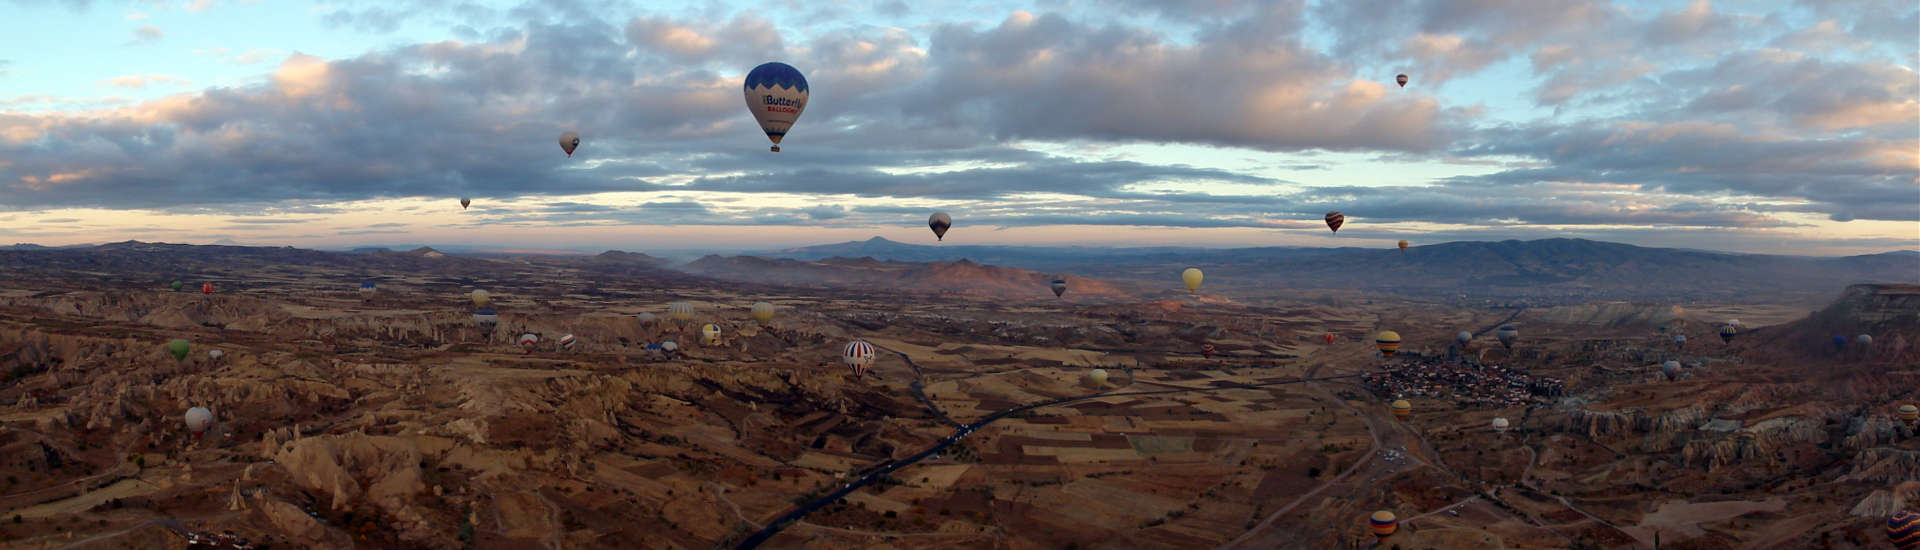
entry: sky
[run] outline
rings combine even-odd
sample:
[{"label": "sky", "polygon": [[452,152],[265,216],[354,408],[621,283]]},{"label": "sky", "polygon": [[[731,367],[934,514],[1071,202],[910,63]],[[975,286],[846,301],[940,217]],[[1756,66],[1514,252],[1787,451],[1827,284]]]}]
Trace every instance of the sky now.
[{"label": "sky", "polygon": [[[952,214],[954,244],[1273,246],[1357,246],[1566,237],[1736,252],[1844,255],[1920,247],[1920,6],[1908,0],[1601,2],[1577,0],[1153,0],[701,2],[590,0],[488,1],[0,0],[0,203],[0,241],[58,245],[129,240],[338,248],[403,243],[546,250],[765,249],[880,237],[933,245],[925,220],[935,210]],[[775,154],[746,109],[741,81],[754,65],[785,61],[809,79],[809,105]],[[556,140],[574,130],[584,142],[569,159]],[[1347,215],[1337,235],[1321,221],[1328,210]]]}]

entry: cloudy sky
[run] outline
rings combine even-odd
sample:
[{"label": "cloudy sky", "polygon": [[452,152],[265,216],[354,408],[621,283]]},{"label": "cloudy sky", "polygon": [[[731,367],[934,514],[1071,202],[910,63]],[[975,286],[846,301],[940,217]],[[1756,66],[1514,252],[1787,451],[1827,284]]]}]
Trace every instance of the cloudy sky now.
[{"label": "cloudy sky", "polygon": [[[1920,247],[1920,8],[1912,1],[1593,2],[1577,0],[1151,0],[700,2],[589,0],[250,1],[0,0],[0,202],[0,241],[69,244],[133,239],[332,247],[424,243],[531,249],[763,248],[869,238],[931,242],[926,215],[944,209],[956,220],[948,242],[1121,245],[1351,245],[1578,236],[1654,246],[1841,255]],[[811,103],[776,155],[746,113],[740,81],[750,67],[774,59],[796,66],[811,81]],[[562,131],[577,130],[585,143],[570,160],[554,141]],[[1331,209],[1348,215],[1342,233],[1331,235],[1320,220]]]}]

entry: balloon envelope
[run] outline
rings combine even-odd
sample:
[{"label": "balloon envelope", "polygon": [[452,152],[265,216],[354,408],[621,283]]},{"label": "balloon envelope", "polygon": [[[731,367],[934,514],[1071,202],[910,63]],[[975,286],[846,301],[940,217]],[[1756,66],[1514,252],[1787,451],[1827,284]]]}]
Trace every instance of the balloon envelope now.
[{"label": "balloon envelope", "polygon": [[496,312],[490,309],[479,309],[473,313],[472,318],[476,325],[481,327],[490,329],[496,325],[498,321],[498,316]]},{"label": "balloon envelope", "polygon": [[562,349],[572,349],[577,341],[575,335],[571,334],[564,334],[559,341],[559,344]]},{"label": "balloon envelope", "polygon": [[1494,431],[1498,433],[1504,433],[1508,429],[1510,424],[1507,418],[1501,417],[1497,417],[1493,419],[1491,424]]},{"label": "balloon envelope", "polygon": [[182,290],[184,286],[184,282],[177,280],[173,280],[170,285],[173,291],[178,291]]},{"label": "balloon envelope", "polygon": [[715,346],[720,344],[721,329],[715,324],[710,323],[703,326],[701,330],[703,344],[709,346]]},{"label": "balloon envelope", "polygon": [[691,303],[682,301],[670,303],[668,309],[669,317],[675,321],[683,324],[693,318],[695,310]]},{"label": "balloon envelope", "polygon": [[1510,349],[1517,340],[1519,334],[1517,328],[1512,326],[1502,326],[1496,333],[1497,340],[1505,347]]},{"label": "balloon envelope", "polygon": [[537,335],[531,333],[527,333],[520,336],[517,341],[518,345],[523,348],[529,350],[533,349],[538,343],[539,339]]},{"label": "balloon envelope", "polygon": [[1473,338],[1472,332],[1462,331],[1456,334],[1456,341],[1463,346],[1469,343]]},{"label": "balloon envelope", "polygon": [[1403,74],[1397,75],[1395,80],[1400,87],[1404,87],[1408,82],[1409,79],[1407,75]]},{"label": "balloon envelope", "polygon": [[943,240],[944,236],[952,226],[952,221],[950,216],[944,212],[935,212],[930,217],[928,223],[930,228],[936,235],[937,240]]},{"label": "balloon envelope", "polygon": [[484,308],[488,306],[491,301],[490,294],[484,290],[473,290],[470,296],[473,303],[476,307]]},{"label": "balloon envelope", "polygon": [[1396,354],[1401,342],[1401,336],[1396,332],[1390,330],[1388,331],[1383,331],[1376,335],[1376,343],[1378,348],[1384,356],[1391,357]]},{"label": "balloon envelope", "polygon": [[757,122],[773,144],[771,150],[777,153],[784,137],[804,110],[809,99],[809,90],[806,78],[796,69],[783,63],[771,62],[756,66],[745,77],[744,96],[747,106]]},{"label": "balloon envelope", "polygon": [[1181,277],[1183,282],[1187,287],[1191,293],[1196,292],[1198,287],[1202,284],[1204,277],[1203,272],[1197,268],[1187,268],[1182,273]]},{"label": "balloon envelope", "polygon": [[1108,378],[1108,372],[1103,369],[1093,369],[1089,374],[1089,379],[1096,385],[1104,384]]},{"label": "balloon envelope", "polygon": [[170,354],[177,360],[184,360],[190,351],[190,344],[187,340],[181,339],[176,339],[169,342],[168,347]]},{"label": "balloon envelope", "polygon": [[470,198],[462,197],[459,201],[463,208],[463,210],[468,208],[472,202]]},{"label": "balloon envelope", "polygon": [[1395,416],[1402,419],[1409,418],[1412,407],[1409,401],[1403,399],[1401,400],[1396,400],[1391,403],[1391,408]]},{"label": "balloon envelope", "polygon": [[196,436],[202,434],[210,425],[213,419],[213,415],[208,409],[201,407],[194,407],[185,412],[184,419],[186,428]]},{"label": "balloon envelope", "polygon": [[1920,549],[1920,515],[1906,510],[1901,510],[1892,514],[1887,521],[1886,532],[1890,542],[1896,550],[1911,550]]},{"label": "balloon envelope", "polygon": [[574,132],[565,132],[559,136],[558,141],[560,146],[567,156],[571,156],[579,145],[580,141],[579,135]]},{"label": "balloon envelope", "polygon": [[1050,290],[1058,297],[1062,297],[1067,288],[1067,282],[1063,279],[1057,278],[1050,282]]},{"label": "balloon envelope", "polygon": [[1326,214],[1324,218],[1326,223],[1333,232],[1337,232],[1340,227],[1344,224],[1344,216],[1341,212],[1335,211]]},{"label": "balloon envelope", "polygon": [[750,308],[750,315],[762,325],[767,325],[775,317],[775,306],[767,302],[755,302]]},{"label": "balloon envelope", "polygon": [[861,376],[869,369],[875,358],[875,350],[871,344],[861,340],[856,340],[849,343],[843,350],[843,362],[849,366],[855,376]]},{"label": "balloon envelope", "polygon": [[1377,511],[1370,515],[1369,520],[1369,530],[1379,539],[1384,539],[1389,537],[1397,531],[1397,517],[1390,511],[1382,510]]},{"label": "balloon envelope", "polygon": [[1399,250],[1404,251],[1409,247],[1409,242],[1405,240],[1400,240],[1397,244]]}]

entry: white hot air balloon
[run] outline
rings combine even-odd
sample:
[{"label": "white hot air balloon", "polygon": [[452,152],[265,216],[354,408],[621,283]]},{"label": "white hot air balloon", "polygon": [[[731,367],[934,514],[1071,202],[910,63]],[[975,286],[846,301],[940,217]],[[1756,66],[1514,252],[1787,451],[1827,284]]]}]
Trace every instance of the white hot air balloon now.
[{"label": "white hot air balloon", "polygon": [[856,377],[864,375],[874,362],[876,354],[873,345],[861,340],[855,340],[846,345],[843,351],[843,360],[853,372]]},{"label": "white hot air balloon", "polygon": [[537,335],[531,333],[527,333],[520,336],[517,341],[518,345],[529,353],[537,346],[539,339]]},{"label": "white hot air balloon", "polygon": [[636,319],[639,324],[644,327],[650,327],[654,325],[658,322],[658,317],[654,314],[650,312],[644,312],[637,315]]},{"label": "white hot air balloon", "polygon": [[750,306],[750,315],[763,327],[768,325],[775,316],[775,306],[767,302],[756,302]]},{"label": "white hot air balloon", "polygon": [[773,144],[770,151],[779,152],[781,142],[806,107],[809,97],[809,89],[806,79],[797,69],[784,63],[770,62],[758,66],[751,70],[745,78],[744,95],[747,106],[757,122]]},{"label": "white hot air balloon", "polygon": [[564,132],[558,139],[559,144],[568,157],[572,155],[581,142],[579,135],[574,132]]},{"label": "white hot air balloon", "polygon": [[1497,417],[1492,420],[1492,429],[1497,433],[1503,433],[1508,430],[1510,424],[1507,418],[1501,417]]},{"label": "white hot air balloon", "polygon": [[220,350],[217,349],[208,351],[208,356],[211,360],[215,362],[219,362],[224,356],[224,352]]},{"label": "white hot air balloon", "polygon": [[688,302],[681,301],[670,303],[668,309],[670,319],[683,326],[692,320],[695,312],[694,306]]},{"label": "white hot air balloon", "polygon": [[195,438],[201,437],[206,430],[211,424],[213,420],[213,416],[210,410],[202,407],[194,407],[187,410],[184,416],[185,426]]},{"label": "white hot air balloon", "polygon": [[1108,372],[1103,369],[1093,369],[1088,376],[1089,380],[1095,385],[1097,386],[1105,384],[1108,379]]}]

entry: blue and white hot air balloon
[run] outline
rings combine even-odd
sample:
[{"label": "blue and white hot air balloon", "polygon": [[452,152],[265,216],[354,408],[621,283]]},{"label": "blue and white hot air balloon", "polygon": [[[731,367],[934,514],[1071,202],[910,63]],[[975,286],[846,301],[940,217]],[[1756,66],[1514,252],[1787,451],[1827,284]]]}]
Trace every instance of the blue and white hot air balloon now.
[{"label": "blue and white hot air balloon", "polygon": [[744,95],[749,110],[773,144],[771,151],[780,152],[779,145],[790,128],[805,109],[809,95],[809,88],[805,78],[797,69],[784,63],[770,62],[755,67],[745,78]]}]

